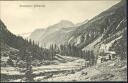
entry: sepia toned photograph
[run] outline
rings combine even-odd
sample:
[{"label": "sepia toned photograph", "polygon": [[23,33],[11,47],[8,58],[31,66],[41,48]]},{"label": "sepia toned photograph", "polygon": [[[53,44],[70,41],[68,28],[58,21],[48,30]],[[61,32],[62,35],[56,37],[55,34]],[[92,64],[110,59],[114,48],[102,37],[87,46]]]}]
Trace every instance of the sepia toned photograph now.
[{"label": "sepia toned photograph", "polygon": [[127,82],[127,10],[127,0],[68,0],[70,1],[64,0],[42,0],[44,1],[38,0],[22,0],[8,1],[0,0],[0,63],[1,69],[0,78],[0,82],[103,82]]}]

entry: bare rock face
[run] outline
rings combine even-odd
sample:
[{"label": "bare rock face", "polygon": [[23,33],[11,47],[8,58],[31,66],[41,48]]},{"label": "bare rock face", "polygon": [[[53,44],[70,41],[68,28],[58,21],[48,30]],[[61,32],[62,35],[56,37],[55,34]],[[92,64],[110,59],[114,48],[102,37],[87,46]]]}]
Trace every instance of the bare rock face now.
[{"label": "bare rock face", "polygon": [[[104,50],[112,50],[116,49],[116,45],[120,45],[125,46],[126,44],[126,32],[127,34],[126,30],[127,24],[126,26],[127,22],[126,24],[127,21],[126,16],[127,18],[126,13],[126,4],[125,0],[123,0],[117,4],[113,6],[109,9],[94,17],[94,18],[90,20],[86,23],[76,28],[76,29],[71,32],[70,31],[71,37],[69,39],[69,43],[77,45],[78,47],[84,50],[89,50],[87,49],[96,50],[100,50],[100,48],[104,47],[106,49],[101,49]],[[121,48],[120,46],[119,48]]]},{"label": "bare rock face", "polygon": [[29,38],[37,42],[39,42],[43,47],[45,44],[46,47],[50,45],[51,44],[61,44],[65,43],[67,33],[71,31],[73,30],[71,29],[73,29],[75,25],[71,22],[66,20],[62,20],[58,23],[53,25],[48,27],[49,28],[44,29],[40,29],[36,30],[33,32],[32,33]]}]

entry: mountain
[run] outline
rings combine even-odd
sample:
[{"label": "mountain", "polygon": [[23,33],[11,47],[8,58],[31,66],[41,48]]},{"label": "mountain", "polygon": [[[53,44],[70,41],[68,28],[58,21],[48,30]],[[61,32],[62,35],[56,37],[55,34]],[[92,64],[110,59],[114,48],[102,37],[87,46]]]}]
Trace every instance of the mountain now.
[{"label": "mountain", "polygon": [[75,26],[80,26],[87,23],[89,20],[88,19],[84,21],[79,23],[75,24]]},{"label": "mountain", "polygon": [[10,32],[7,28],[5,24],[0,20],[0,40],[1,44],[2,42],[13,48],[18,49],[19,49],[25,45],[23,44],[25,44],[29,45],[27,40],[23,39],[21,36],[17,36]]},{"label": "mountain", "polygon": [[[37,34],[39,35],[34,35],[29,37],[33,40],[34,40],[38,41],[42,46],[46,46],[46,47],[51,44],[58,44],[56,45],[65,44],[72,44],[76,46],[84,51],[89,50],[94,50],[95,53],[100,53],[98,52],[103,51],[107,52],[110,51],[114,51],[118,52],[116,51],[120,49],[116,49],[116,45],[118,48],[122,48],[119,46],[121,45],[126,47],[126,32],[127,28],[126,7],[126,2],[127,1],[123,0],[118,3],[110,8],[104,11],[90,20],[85,20],[84,22],[80,23],[79,23],[75,25],[72,23],[68,21],[62,21],[56,24],[51,26],[46,29],[41,31],[42,30],[37,31],[37,30],[32,33],[33,34],[39,33]],[[122,50],[125,52],[126,55],[126,49]],[[35,37],[35,38],[32,37],[36,36]]]},{"label": "mountain", "polygon": [[30,38],[35,41],[38,41],[40,37],[44,32],[46,30],[42,29],[37,29],[31,33],[29,37]]},{"label": "mountain", "polygon": [[[10,59],[10,56],[11,58],[14,58],[14,56],[17,57],[17,55],[16,55],[19,51],[18,49],[14,48],[15,46],[12,46],[12,43],[11,42],[9,43],[9,40],[13,40],[10,38],[12,34],[8,30],[2,21],[0,20],[0,56],[1,56],[1,68],[2,66],[5,66],[5,63],[7,63],[7,62]],[[14,55],[15,52],[15,55]],[[12,46],[12,47],[11,46]]]},{"label": "mountain", "polygon": [[[116,46],[114,45],[120,46],[120,44],[124,46],[126,45],[126,31],[127,27],[126,10],[126,2],[127,1],[123,0],[118,3],[105,11],[104,11],[90,20],[85,20],[84,22],[80,23],[79,23],[75,25],[68,21],[62,21],[56,24],[49,27],[45,30],[39,31],[39,33],[38,35],[34,35],[35,37],[34,39],[31,35],[30,38],[37,41],[43,46],[47,45],[46,46],[46,47],[51,44],[58,44],[56,45],[65,44],[73,44],[77,46],[79,48],[83,50],[95,50],[96,54],[99,51],[110,51],[110,49],[112,49],[114,50]],[[35,31],[31,34],[35,34],[38,33],[38,32]],[[118,45],[116,44],[117,42],[118,44]]]},{"label": "mountain", "polygon": [[[125,53],[126,56],[126,42],[127,24],[126,7],[126,2],[127,1],[123,0],[122,1],[113,6],[107,10],[96,16],[92,19],[90,20],[86,23],[80,26],[70,33],[72,35],[68,42],[72,44],[74,44],[83,50],[95,50],[95,52],[102,51],[111,51],[109,50],[113,49],[113,51],[117,51],[116,49],[119,48],[118,51],[119,51],[120,48],[120,52],[121,52],[122,48]],[[125,46],[124,49],[120,45]]]},{"label": "mountain", "polygon": [[58,23],[48,27],[45,29],[38,29],[31,33],[30,37],[29,38],[35,41],[40,43],[42,46],[46,46],[47,47],[51,44],[64,44],[65,42],[66,37],[64,36],[66,36],[68,32],[73,30],[75,26],[72,22],[66,20],[62,20]]},{"label": "mountain", "polygon": [[[0,20],[0,49],[2,52],[3,53],[2,56],[4,55],[8,55],[6,56],[12,58],[11,55],[13,55],[13,57],[20,58],[20,60],[24,60],[29,56],[27,55],[31,55],[33,60],[47,60],[51,59],[50,60],[52,59],[52,55],[50,54],[50,50],[48,49],[39,47],[39,45],[34,43],[33,41],[25,39],[20,36],[17,36],[9,31],[3,22]],[[15,52],[11,54],[10,53],[11,51]],[[8,52],[5,51],[8,50]]]},{"label": "mountain", "polygon": [[24,39],[29,37],[31,33],[32,32],[30,32],[26,33],[16,34],[16,35],[22,36]]}]

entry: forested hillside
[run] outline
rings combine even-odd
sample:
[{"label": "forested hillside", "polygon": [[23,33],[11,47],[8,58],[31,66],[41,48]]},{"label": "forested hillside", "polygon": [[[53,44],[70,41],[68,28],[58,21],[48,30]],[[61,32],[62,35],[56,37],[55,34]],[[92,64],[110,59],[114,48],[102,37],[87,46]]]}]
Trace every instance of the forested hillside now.
[{"label": "forested hillside", "polygon": [[25,39],[21,38],[23,37],[17,36],[13,34],[9,31],[7,29],[3,22],[0,20],[0,39],[1,43],[0,41],[1,44],[5,44],[9,46],[18,50],[20,51],[17,53],[20,53],[16,56],[18,56],[22,59],[25,59],[27,55],[25,54],[29,52],[30,53],[32,53],[28,55],[30,55],[34,58],[31,59],[40,59],[41,60],[46,59],[47,61],[47,59],[51,60],[52,58],[52,54],[50,54],[51,51],[50,50],[45,48],[39,47],[39,45],[34,43],[34,41],[29,40]]}]

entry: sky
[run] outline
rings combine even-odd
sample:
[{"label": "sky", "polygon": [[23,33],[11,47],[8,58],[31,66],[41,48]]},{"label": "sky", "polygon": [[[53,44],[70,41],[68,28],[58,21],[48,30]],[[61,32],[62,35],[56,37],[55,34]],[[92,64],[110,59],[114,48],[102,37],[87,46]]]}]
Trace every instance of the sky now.
[{"label": "sky", "polygon": [[120,1],[120,0],[100,0],[94,0],[90,1],[86,0],[87,1],[0,1],[0,17],[10,31],[15,34],[19,34],[28,33],[34,31],[35,29],[42,28],[46,28],[51,25],[55,24],[62,20],[68,20],[73,22],[74,24],[79,23],[88,19],[90,19],[104,11]]}]

